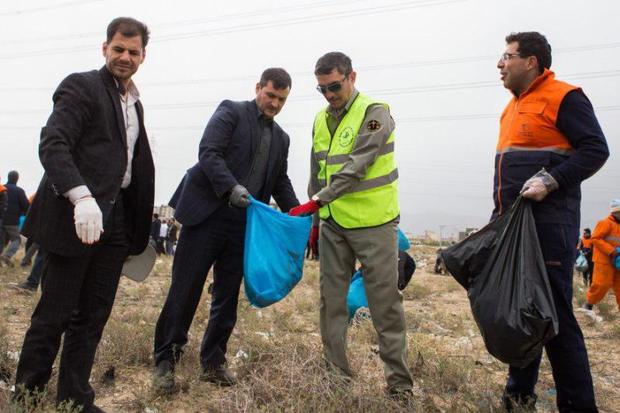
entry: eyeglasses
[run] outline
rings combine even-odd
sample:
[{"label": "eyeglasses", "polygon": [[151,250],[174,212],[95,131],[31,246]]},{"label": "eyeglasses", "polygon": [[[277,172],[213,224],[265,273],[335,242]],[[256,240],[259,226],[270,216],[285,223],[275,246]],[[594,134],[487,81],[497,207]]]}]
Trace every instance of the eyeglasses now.
[{"label": "eyeglasses", "polygon": [[342,84],[348,77],[348,75],[344,75],[346,76],[340,81],[336,81],[329,84],[325,86],[323,85],[317,85],[316,88],[317,91],[322,94],[325,95],[327,91],[329,91],[333,93],[335,93],[339,92],[342,88]]},{"label": "eyeglasses", "polygon": [[514,57],[520,57],[522,56],[518,53],[508,53],[506,52],[501,55],[499,59],[501,62],[505,62],[505,61],[509,60]]}]

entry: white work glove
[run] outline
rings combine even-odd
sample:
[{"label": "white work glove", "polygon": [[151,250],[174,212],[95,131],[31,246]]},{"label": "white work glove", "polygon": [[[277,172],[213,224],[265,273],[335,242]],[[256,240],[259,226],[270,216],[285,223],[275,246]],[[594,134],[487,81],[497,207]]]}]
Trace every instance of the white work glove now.
[{"label": "white work glove", "polygon": [[92,244],[98,241],[103,230],[102,217],[102,213],[96,201],[92,196],[77,199],[74,204],[74,219],[76,232],[79,239],[85,244]]},{"label": "white work glove", "polygon": [[521,195],[525,198],[531,199],[538,202],[542,201],[549,193],[559,188],[559,185],[553,176],[550,175],[544,168],[526,181],[521,191]]}]

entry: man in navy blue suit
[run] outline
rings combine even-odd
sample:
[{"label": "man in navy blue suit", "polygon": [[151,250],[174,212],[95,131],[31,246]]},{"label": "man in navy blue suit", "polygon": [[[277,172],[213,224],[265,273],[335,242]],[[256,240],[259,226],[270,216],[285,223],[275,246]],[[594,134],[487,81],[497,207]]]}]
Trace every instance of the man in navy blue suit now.
[{"label": "man in navy blue suit", "polygon": [[203,338],[200,353],[202,372],[201,379],[221,385],[233,385],[237,380],[226,367],[226,346],[236,322],[238,297],[243,274],[243,260],[246,211],[249,194],[266,204],[273,197],[283,212],[299,204],[287,174],[287,164],[289,137],[273,119],[284,106],[291,87],[291,78],[283,68],[271,68],[264,71],[256,87],[256,100],[240,102],[223,101],[208,122],[199,146],[199,162],[188,170],[169,203],[175,210],[175,217],[182,225],[172,269],[172,281],[166,301],[156,325],[154,351],[156,367],[153,384],[158,392],[167,393],[175,391],[174,367],[182,353],[182,348],[187,342],[187,334],[199,302],[208,272],[213,267],[213,286],[209,322]]}]

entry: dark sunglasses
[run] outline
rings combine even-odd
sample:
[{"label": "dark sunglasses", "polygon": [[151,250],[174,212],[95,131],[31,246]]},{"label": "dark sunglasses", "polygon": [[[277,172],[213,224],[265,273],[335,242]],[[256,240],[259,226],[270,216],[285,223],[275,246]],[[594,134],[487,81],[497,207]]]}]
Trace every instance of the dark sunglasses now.
[{"label": "dark sunglasses", "polygon": [[324,86],[322,85],[318,85],[316,86],[316,90],[320,93],[324,95],[328,91],[335,93],[339,92],[342,88],[342,84],[348,77],[348,75],[344,75],[346,76],[340,81],[333,82],[328,85]]}]

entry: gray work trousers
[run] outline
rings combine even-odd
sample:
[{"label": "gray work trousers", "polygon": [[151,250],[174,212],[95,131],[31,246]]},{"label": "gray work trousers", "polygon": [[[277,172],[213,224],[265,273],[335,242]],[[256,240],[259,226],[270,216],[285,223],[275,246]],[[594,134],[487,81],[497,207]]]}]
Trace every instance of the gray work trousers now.
[{"label": "gray work trousers", "polygon": [[9,243],[4,251],[3,250],[2,256],[8,259],[10,259],[15,255],[19,248],[21,244],[21,239],[20,232],[18,226],[14,226],[4,225],[5,236],[9,239]]},{"label": "gray work trousers", "polygon": [[347,295],[356,259],[362,264],[365,288],[372,320],[379,339],[379,354],[384,363],[384,370],[387,383],[389,389],[412,389],[412,377],[407,365],[406,325],[402,303],[402,295],[397,289],[398,275],[397,222],[393,221],[377,227],[354,229],[344,229],[329,221],[321,220],[319,243],[320,257],[320,327],[325,357],[327,362],[341,370],[345,375],[352,375],[346,354],[346,336],[348,325]]}]

